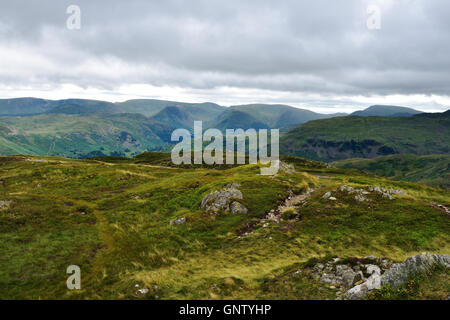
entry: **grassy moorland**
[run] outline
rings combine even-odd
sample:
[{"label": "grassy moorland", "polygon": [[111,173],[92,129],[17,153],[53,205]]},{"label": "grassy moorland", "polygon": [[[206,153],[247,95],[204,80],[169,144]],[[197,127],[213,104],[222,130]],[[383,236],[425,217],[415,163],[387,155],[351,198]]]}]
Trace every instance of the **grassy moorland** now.
[{"label": "grassy moorland", "polygon": [[[164,166],[164,155],[147,154],[135,159],[108,158],[93,160],[77,160],[54,157],[20,156],[0,157],[0,200],[8,202],[0,210],[0,298],[83,299],[334,299],[336,290],[314,280],[305,268],[312,260],[333,256],[346,257],[373,255],[388,257],[398,261],[422,251],[450,254],[450,222],[448,216],[429,202],[450,205],[450,193],[444,190],[407,182],[391,180],[353,170],[329,168],[319,163],[292,157],[283,158],[295,166],[296,172],[280,172],[275,176],[260,176],[260,165],[245,165],[229,168],[179,168]],[[245,215],[234,215],[229,213],[209,214],[198,208],[201,200],[207,193],[221,188],[231,182],[239,182],[244,196],[243,203],[250,211]],[[297,217],[265,226],[258,223],[263,216],[287,197],[289,189],[298,194],[308,189],[314,189],[309,198],[296,208]],[[358,202],[350,195],[336,190],[344,184],[362,188],[375,185],[403,190],[406,194],[390,201],[374,193],[369,195],[371,202]],[[66,288],[66,267],[73,264],[81,266],[82,289],[71,291]],[[184,216],[188,221],[181,225],[169,225],[169,220]],[[440,299],[448,282],[444,280],[434,291]],[[326,191],[332,191],[336,201],[321,198]],[[137,293],[137,288],[148,288],[147,294]]]},{"label": "grassy moorland", "polygon": [[420,156],[403,154],[401,155],[394,155],[379,157],[372,159],[350,159],[334,162],[333,165],[342,168],[353,168],[384,176],[396,180],[401,180],[420,183],[442,188],[446,189],[450,189],[450,155],[446,154],[438,155]]}]

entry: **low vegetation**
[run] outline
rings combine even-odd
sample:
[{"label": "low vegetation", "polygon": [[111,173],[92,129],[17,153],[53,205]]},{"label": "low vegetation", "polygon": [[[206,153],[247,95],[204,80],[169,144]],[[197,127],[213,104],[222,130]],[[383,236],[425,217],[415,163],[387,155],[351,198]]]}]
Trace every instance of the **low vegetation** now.
[{"label": "low vegetation", "polygon": [[450,154],[421,156],[402,154],[404,155],[394,155],[379,157],[372,159],[351,159],[334,162],[333,165],[345,169],[353,168],[383,176],[396,180],[410,181],[446,189],[450,189]]},{"label": "low vegetation", "polygon": [[[277,176],[260,176],[260,164],[221,168],[177,168],[168,166],[162,154],[145,154],[134,159],[112,158],[75,160],[55,157],[13,156],[0,158],[0,200],[9,201],[0,211],[0,298],[87,299],[335,299],[335,291],[310,277],[307,270],[296,272],[308,261],[330,256],[349,257],[372,255],[385,256],[397,261],[422,251],[450,254],[450,222],[447,214],[429,202],[450,205],[449,191],[402,181],[394,181],[353,170],[330,168],[321,163],[290,157],[283,159],[295,166],[296,172],[280,171]],[[212,191],[220,189],[230,183],[239,183],[243,196],[242,203],[248,210],[248,214],[208,214],[199,208],[202,198]],[[284,212],[286,218],[279,222],[259,223],[268,212],[282,203],[294,188],[299,192],[314,189],[310,196],[296,206],[294,211]],[[368,195],[370,202],[358,202],[351,195],[338,191],[342,184],[360,188],[378,186],[403,190],[406,194],[395,196],[394,200],[385,199],[374,194]],[[70,265],[81,266],[82,289],[70,291],[66,287],[66,268]],[[186,222],[179,225],[168,224],[172,219],[186,217]],[[336,200],[324,199],[321,195],[330,191]]]}]

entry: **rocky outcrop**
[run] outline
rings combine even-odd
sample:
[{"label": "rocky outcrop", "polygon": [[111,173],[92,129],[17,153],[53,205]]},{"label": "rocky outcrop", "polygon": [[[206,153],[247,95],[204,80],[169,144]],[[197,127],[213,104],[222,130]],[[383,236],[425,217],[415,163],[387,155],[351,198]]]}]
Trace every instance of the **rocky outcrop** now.
[{"label": "rocky outcrop", "polygon": [[387,198],[387,199],[391,200],[395,199],[393,195],[402,195],[406,194],[401,190],[397,189],[387,189],[377,186],[369,188],[369,191],[373,192],[377,192],[381,194],[383,198]]},{"label": "rocky outcrop", "polygon": [[180,217],[182,218],[176,218],[170,221],[169,224],[172,225],[180,225],[185,223],[186,222],[186,218],[184,217]]},{"label": "rocky outcrop", "polygon": [[411,278],[417,274],[428,272],[433,266],[439,265],[450,269],[450,256],[423,253],[411,257],[400,263],[393,263],[390,259],[371,256],[360,258],[351,258],[343,260],[339,258],[335,258],[332,260],[314,265],[312,275],[316,279],[328,285],[329,287],[338,289],[337,293],[338,299],[347,299],[352,300],[361,299],[367,296],[371,291],[388,285],[395,289],[407,283]]},{"label": "rocky outcrop", "polygon": [[365,190],[365,189],[358,188],[354,188],[350,186],[343,185],[338,189],[342,192],[345,192],[351,194],[355,194],[355,200],[360,201],[358,202],[372,201],[366,197],[368,195],[373,192],[381,194],[382,197],[390,200],[394,200],[396,198],[392,195],[402,195],[406,194],[401,190],[395,189],[387,189],[377,186],[371,187]]},{"label": "rocky outcrop", "polygon": [[236,214],[244,214],[248,212],[247,208],[238,201],[243,199],[243,193],[239,190],[240,184],[236,183],[231,183],[221,190],[210,193],[203,198],[201,203],[200,208],[208,212],[217,214],[221,212],[230,212]]},{"label": "rocky outcrop", "polygon": [[[405,260],[405,262],[392,264],[392,266],[383,273],[377,266],[371,267],[370,271],[372,272],[371,276],[364,282],[352,288],[345,293],[343,297],[345,299],[360,299],[365,297],[371,290],[380,288],[388,285],[394,289],[406,284],[412,277],[418,274],[422,274],[428,272],[433,266],[438,265],[448,268],[450,268],[450,256],[446,255],[438,255],[426,253],[422,253],[411,257]],[[369,266],[367,270],[369,273]]]},{"label": "rocky outcrop", "polygon": [[395,289],[404,284],[413,276],[420,273],[425,273],[431,269],[435,265],[439,265],[450,269],[450,255],[440,255],[425,253],[408,258],[404,262],[395,264],[385,273],[381,279],[381,285],[384,286],[388,285]]},{"label": "rocky outcrop", "polygon": [[388,259],[369,256],[362,258],[352,258],[344,260],[337,258],[324,263],[316,264],[313,268],[313,277],[320,281],[329,285],[330,287],[338,289],[338,297],[342,296],[344,292],[354,289],[351,297],[366,294],[370,290],[380,287],[380,275],[384,272],[392,265],[392,261]]}]

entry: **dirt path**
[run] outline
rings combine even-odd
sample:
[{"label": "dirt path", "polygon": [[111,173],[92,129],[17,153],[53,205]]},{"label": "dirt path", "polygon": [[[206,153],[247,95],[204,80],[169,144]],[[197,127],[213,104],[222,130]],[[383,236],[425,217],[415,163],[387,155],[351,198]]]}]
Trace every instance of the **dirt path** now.
[{"label": "dirt path", "polygon": [[290,196],[286,199],[284,203],[277,208],[276,211],[279,211],[281,214],[284,210],[289,209],[295,209],[295,205],[309,197],[311,194],[315,189],[310,188],[312,189],[310,189],[304,193],[298,195]]},{"label": "dirt path", "polygon": [[275,209],[270,210],[269,212],[262,217],[259,221],[255,223],[247,224],[238,232],[238,239],[244,236],[252,234],[254,230],[258,228],[258,226],[262,226],[264,228],[268,226],[271,222],[280,223],[282,214],[286,209],[291,209],[295,210],[295,205],[308,198],[308,197],[316,190],[312,188],[307,191],[301,194],[297,195],[292,195],[288,196],[284,202]]}]

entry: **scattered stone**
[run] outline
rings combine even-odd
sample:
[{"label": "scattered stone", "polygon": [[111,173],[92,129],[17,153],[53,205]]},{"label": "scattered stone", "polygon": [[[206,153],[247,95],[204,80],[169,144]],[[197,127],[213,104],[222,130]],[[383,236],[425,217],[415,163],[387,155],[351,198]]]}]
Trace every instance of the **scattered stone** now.
[{"label": "scattered stone", "polygon": [[289,173],[287,174],[292,174],[296,172],[295,167],[291,164],[287,163],[283,161],[280,161],[279,164],[279,170],[282,172]]},{"label": "scattered stone", "polygon": [[329,199],[327,198],[331,197],[331,192],[327,192],[321,197],[324,199]]},{"label": "scattered stone", "polygon": [[336,198],[331,196],[330,198],[329,196],[329,200],[336,201],[337,199]]},{"label": "scattered stone", "polygon": [[35,187],[40,188],[43,186],[40,184],[41,183],[37,184],[37,186]]},{"label": "scattered stone", "polygon": [[342,192],[346,192],[350,194],[352,194],[356,193],[355,198],[355,200],[362,202],[368,201],[372,201],[366,197],[364,196],[370,195],[371,192],[377,192],[381,194],[383,198],[391,200],[393,200],[396,198],[392,196],[395,195],[402,195],[406,194],[401,190],[397,189],[388,189],[382,188],[378,186],[371,187],[366,190],[362,189],[356,189],[352,187],[345,185],[343,185],[338,189]]},{"label": "scattered stone", "polygon": [[138,289],[137,292],[141,294],[147,294],[148,293],[148,289],[144,288],[140,289]]},{"label": "scattered stone", "polygon": [[142,198],[140,196],[136,195],[132,197],[134,200],[139,200]]},{"label": "scattered stone", "polygon": [[405,194],[404,191],[397,189],[387,189],[377,186],[369,188],[370,192],[371,191],[377,192],[381,194],[383,198],[385,198],[391,200],[396,199],[392,196],[393,194],[398,195],[403,195]]},{"label": "scattered stone", "polygon": [[13,202],[5,200],[0,200],[0,210],[7,209],[9,208],[11,203]]},{"label": "scattered stone", "polygon": [[27,158],[26,160],[25,158],[25,161],[30,162],[39,162],[37,163],[41,162],[45,162],[45,160],[35,159],[31,159]]},{"label": "scattered stone", "polygon": [[169,224],[172,225],[180,225],[185,223],[186,222],[186,218],[184,217],[180,217],[182,218],[176,218],[170,221]]},{"label": "scattered stone", "polygon": [[447,215],[450,215],[450,208],[447,207],[443,205],[432,202],[430,202],[430,205],[444,211]]},{"label": "scattered stone", "polygon": [[388,193],[383,193],[382,196],[384,198],[388,198],[386,199],[393,200],[394,198],[394,197]]},{"label": "scattered stone", "polygon": [[359,194],[355,196],[354,199],[360,202],[370,201],[370,200],[362,195]]},{"label": "scattered stone", "polygon": [[352,193],[354,192],[354,188],[349,186],[344,185],[342,186],[338,189],[342,192],[347,191],[345,192]]}]

